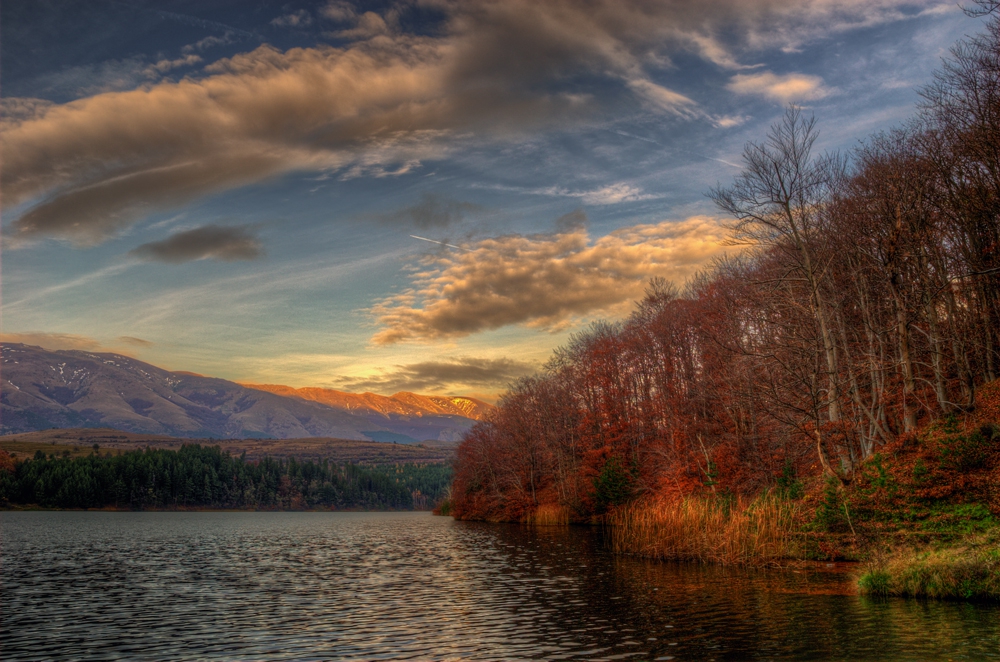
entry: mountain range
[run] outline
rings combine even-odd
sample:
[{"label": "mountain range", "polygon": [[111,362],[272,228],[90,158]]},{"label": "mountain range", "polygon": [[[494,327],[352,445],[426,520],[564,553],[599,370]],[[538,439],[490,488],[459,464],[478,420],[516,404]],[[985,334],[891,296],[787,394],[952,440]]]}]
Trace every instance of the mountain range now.
[{"label": "mountain range", "polygon": [[[423,395],[407,392],[400,392],[388,397],[368,392],[360,394],[331,389],[310,387],[297,389],[287,386],[267,384],[263,385],[244,383],[246,387],[288,397],[292,397],[320,403],[339,410],[362,416],[368,420],[395,432],[420,439],[434,439],[442,441],[457,441],[463,432],[472,425],[466,422],[480,420],[493,406],[479,400],[467,397]],[[368,435],[378,441],[384,440],[378,432]]]},{"label": "mountain range", "polygon": [[3,344],[0,368],[0,434],[56,428],[87,427],[110,427],[130,432],[169,435],[187,438],[272,438],[281,439],[322,437],[418,444],[422,440],[455,441],[493,406],[473,398],[420,395],[406,392],[388,396],[349,393],[328,389],[244,384],[178,371],[168,371],[120,354],[66,350],[54,351],[17,343]]}]

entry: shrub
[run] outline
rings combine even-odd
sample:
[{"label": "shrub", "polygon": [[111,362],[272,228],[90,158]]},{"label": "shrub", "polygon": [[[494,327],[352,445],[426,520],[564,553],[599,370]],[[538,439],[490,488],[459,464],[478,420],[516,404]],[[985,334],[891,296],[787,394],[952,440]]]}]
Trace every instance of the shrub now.
[{"label": "shrub", "polygon": [[829,476],[826,481],[820,501],[815,514],[814,524],[818,529],[833,533],[842,533],[850,531],[851,527],[848,517],[847,505],[841,496],[840,483],[836,477]]},{"label": "shrub", "polygon": [[796,500],[801,498],[804,494],[804,488],[802,482],[798,480],[792,460],[786,459],[782,469],[782,473],[778,478],[776,492],[779,497],[788,500]]},{"label": "shrub", "polygon": [[610,507],[621,505],[627,502],[633,494],[633,477],[622,465],[618,458],[612,456],[605,463],[600,474],[594,480],[595,494],[594,498],[598,513],[605,513]]}]

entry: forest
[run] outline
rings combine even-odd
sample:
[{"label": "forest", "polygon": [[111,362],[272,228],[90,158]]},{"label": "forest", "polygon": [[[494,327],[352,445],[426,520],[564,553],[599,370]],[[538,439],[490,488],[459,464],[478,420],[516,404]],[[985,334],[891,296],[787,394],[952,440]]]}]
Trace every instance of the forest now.
[{"label": "forest", "polygon": [[[524,522],[548,513],[558,521],[589,521],[623,504],[652,499],[680,501],[693,495],[751,497],[816,476],[842,489],[858,479],[866,462],[890,446],[905,444],[935,420],[966,420],[976,407],[977,393],[1000,375],[1000,21],[992,16],[981,33],[959,42],[921,95],[915,114],[902,126],[870,136],[848,153],[817,153],[817,121],[792,105],[762,140],[744,146],[741,174],[707,193],[730,223],[732,251],[682,286],[654,279],[627,320],[595,323],[555,351],[542,372],[513,383],[491,416],[469,432],[458,450],[451,508],[457,518]],[[982,15],[997,3],[982,2]]]},{"label": "forest", "polygon": [[58,508],[174,509],[183,508],[300,510],[315,509],[404,510],[427,510],[442,497],[451,479],[451,467],[438,464],[405,464],[372,466],[265,458],[256,462],[232,456],[218,446],[183,445],[179,451],[150,449],[131,451],[119,455],[99,454],[96,450],[86,457],[68,458],[37,452],[32,460],[0,463],[0,503]]}]

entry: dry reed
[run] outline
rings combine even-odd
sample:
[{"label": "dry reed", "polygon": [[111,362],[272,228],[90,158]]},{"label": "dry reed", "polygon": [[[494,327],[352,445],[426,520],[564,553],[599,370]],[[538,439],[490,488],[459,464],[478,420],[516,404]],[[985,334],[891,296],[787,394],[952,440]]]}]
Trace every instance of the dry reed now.
[{"label": "dry reed", "polygon": [[773,564],[794,555],[795,505],[772,495],[765,495],[753,500],[738,499],[729,501],[711,498],[690,498],[679,501],[652,501],[638,502],[616,510],[609,518],[613,548],[616,552],[666,560],[680,560],[733,565]]},{"label": "dry reed", "polygon": [[564,526],[569,524],[570,518],[570,513],[567,508],[556,504],[542,504],[532,513],[527,516],[525,520],[526,523],[537,526]]}]

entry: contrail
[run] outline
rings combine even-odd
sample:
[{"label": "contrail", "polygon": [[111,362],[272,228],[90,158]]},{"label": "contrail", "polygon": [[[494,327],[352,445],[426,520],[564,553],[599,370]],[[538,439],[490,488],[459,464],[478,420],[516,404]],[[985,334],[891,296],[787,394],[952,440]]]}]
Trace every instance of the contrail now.
[{"label": "contrail", "polygon": [[[663,145],[660,142],[647,138],[616,129],[610,131],[618,135],[658,145]],[[743,168],[739,165],[726,160],[708,156],[695,152],[691,152],[692,155],[703,159],[716,161],[735,168]]]},{"label": "contrail", "polygon": [[466,248],[431,239],[418,236],[414,235],[408,235],[412,238],[429,242],[434,243],[448,247],[469,252],[474,252],[470,249]]}]

